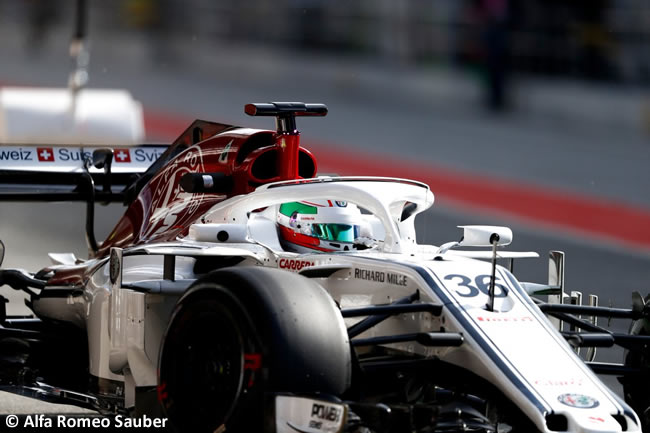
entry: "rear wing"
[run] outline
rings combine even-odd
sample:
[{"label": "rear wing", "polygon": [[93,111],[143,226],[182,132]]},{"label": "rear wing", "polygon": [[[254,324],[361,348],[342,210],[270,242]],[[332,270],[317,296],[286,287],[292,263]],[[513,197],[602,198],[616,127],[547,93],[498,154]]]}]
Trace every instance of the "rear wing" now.
[{"label": "rear wing", "polygon": [[99,148],[80,145],[0,144],[0,201],[83,201],[87,202],[86,219],[86,239],[91,257],[98,251],[98,244],[94,235],[94,207],[96,202],[104,203],[121,202],[127,204],[132,201],[147,182],[168,162],[187,148],[207,138],[234,127],[235,126],[200,120],[196,120],[170,145],[143,145],[126,147],[120,146]]},{"label": "rear wing", "polygon": [[86,239],[91,256],[98,251],[99,246],[94,235],[94,203],[127,202],[127,190],[165,153],[167,146],[145,145],[132,147],[102,148],[96,149],[80,146],[18,145],[0,145],[0,201],[86,201]]},{"label": "rear wing", "polygon": [[125,190],[138,176],[147,171],[150,166],[162,156],[168,146],[160,145],[144,145],[128,147],[98,148],[79,146],[25,145],[13,145],[1,144],[0,149],[0,201],[82,201],[95,200],[103,202],[125,202]]}]

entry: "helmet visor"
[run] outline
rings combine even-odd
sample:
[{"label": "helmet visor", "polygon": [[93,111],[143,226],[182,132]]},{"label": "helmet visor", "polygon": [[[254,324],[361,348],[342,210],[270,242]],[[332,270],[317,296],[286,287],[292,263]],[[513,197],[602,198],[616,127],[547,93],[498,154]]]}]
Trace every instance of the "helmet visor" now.
[{"label": "helmet visor", "polygon": [[312,235],[321,239],[330,241],[349,242],[354,242],[355,239],[359,237],[359,226],[355,225],[332,223],[314,223],[311,225],[312,231]]}]

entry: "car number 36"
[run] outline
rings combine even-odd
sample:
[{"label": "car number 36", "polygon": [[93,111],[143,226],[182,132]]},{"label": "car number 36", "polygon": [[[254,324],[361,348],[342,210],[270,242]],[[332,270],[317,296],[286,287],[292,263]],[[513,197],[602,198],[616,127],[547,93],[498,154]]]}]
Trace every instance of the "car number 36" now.
[{"label": "car number 36", "polygon": [[[451,274],[444,277],[444,279],[453,281],[457,286],[456,292],[459,296],[466,297],[474,297],[480,294],[489,295],[489,288],[491,279],[491,275],[477,275],[473,281],[466,275],[456,274]],[[506,297],[508,293],[508,289],[504,285],[499,283],[500,279],[496,277],[495,284],[495,297]]]}]

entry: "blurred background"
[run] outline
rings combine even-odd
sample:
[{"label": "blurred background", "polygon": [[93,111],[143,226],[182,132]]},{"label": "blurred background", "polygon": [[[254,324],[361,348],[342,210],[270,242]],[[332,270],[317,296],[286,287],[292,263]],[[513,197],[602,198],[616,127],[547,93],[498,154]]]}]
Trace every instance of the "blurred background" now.
[{"label": "blurred background", "polygon": [[[567,289],[599,294],[602,305],[629,306],[631,291],[650,292],[650,4],[645,0],[248,0],[122,0],[88,2],[88,34],[90,45],[89,88],[126,88],[144,104],[147,141],[170,142],[195,118],[273,129],[270,119],[244,117],[244,103],[291,100],[326,103],[331,111],[326,118],[298,119],[304,145],[315,152],[321,172],[407,177],[428,182],[437,198],[433,209],[418,219],[419,242],[438,244],[460,237],[459,224],[486,223],[512,226],[515,233],[512,249],[538,251],[543,259],[517,264],[515,271],[522,280],[544,282],[547,277],[546,253],[552,248],[567,252]],[[67,50],[74,30],[75,0],[0,0],[0,85],[65,87],[73,65]],[[82,258],[87,252],[83,239],[83,205],[79,204],[0,204],[0,236],[8,246],[6,265],[35,269],[48,264],[47,251],[73,251]],[[98,212],[98,239],[108,232],[125,209],[115,204]],[[622,354],[603,352],[604,360],[620,361]],[[622,331],[628,324],[613,322]]]}]

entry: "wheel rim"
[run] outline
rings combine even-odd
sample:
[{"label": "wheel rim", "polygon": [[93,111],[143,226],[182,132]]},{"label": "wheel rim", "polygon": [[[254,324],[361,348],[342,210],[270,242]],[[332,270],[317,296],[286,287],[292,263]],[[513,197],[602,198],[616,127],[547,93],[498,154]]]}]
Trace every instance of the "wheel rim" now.
[{"label": "wheel rim", "polygon": [[226,422],[234,407],[242,388],[244,346],[241,329],[231,313],[215,302],[207,302],[195,307],[182,310],[174,318],[164,347],[161,362],[161,384],[166,392],[160,398],[171,420],[176,424],[202,431],[212,431],[220,425]]}]

